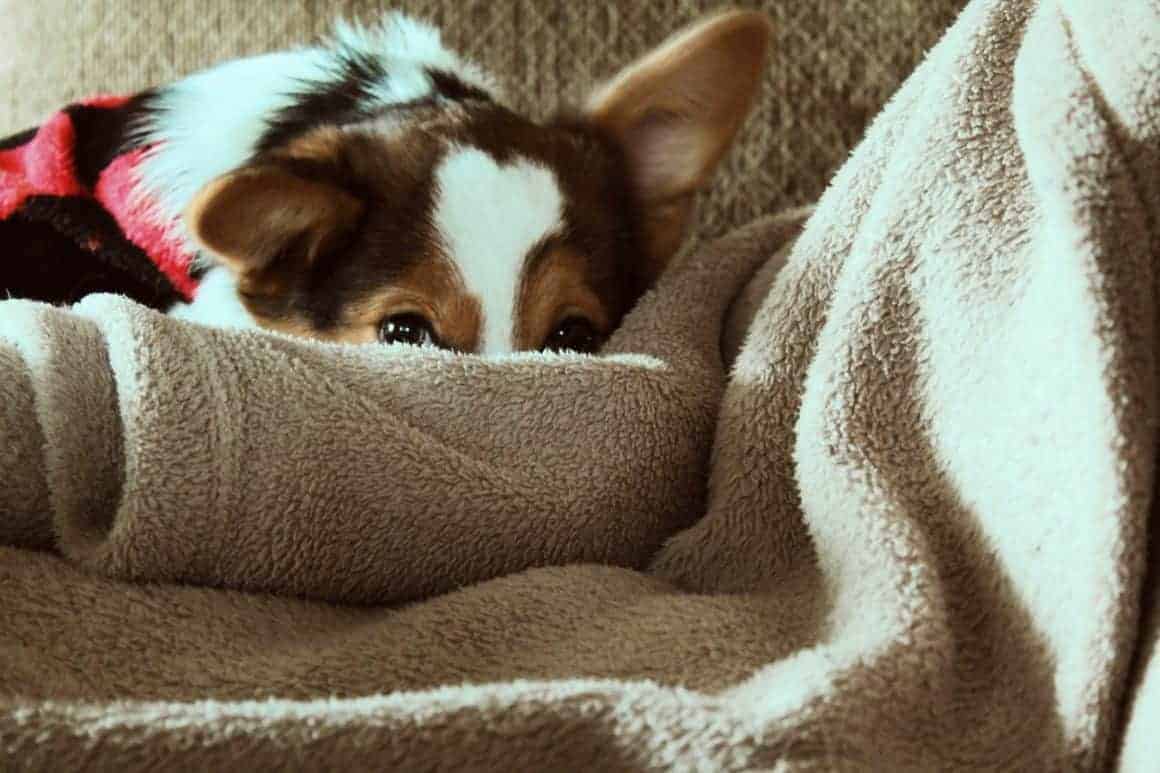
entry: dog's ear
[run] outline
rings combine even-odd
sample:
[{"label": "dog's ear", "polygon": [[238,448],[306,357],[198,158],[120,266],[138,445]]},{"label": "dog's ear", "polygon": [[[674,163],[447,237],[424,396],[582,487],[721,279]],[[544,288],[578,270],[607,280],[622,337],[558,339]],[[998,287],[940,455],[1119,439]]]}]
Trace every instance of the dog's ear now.
[{"label": "dog's ear", "polygon": [[328,182],[307,178],[276,164],[259,164],[241,168],[213,180],[197,194],[186,212],[186,226],[195,239],[238,275],[255,275],[283,261],[306,266],[356,228],[364,207],[362,201],[350,193]]},{"label": "dog's ear", "polygon": [[644,207],[648,273],[656,277],[683,242],[693,211],[695,193],[706,185],[748,114],[761,81],[772,28],[767,16],[759,12],[730,10],[688,28],[618,74],[589,98],[585,111],[586,118],[614,140],[624,153],[639,203]]}]

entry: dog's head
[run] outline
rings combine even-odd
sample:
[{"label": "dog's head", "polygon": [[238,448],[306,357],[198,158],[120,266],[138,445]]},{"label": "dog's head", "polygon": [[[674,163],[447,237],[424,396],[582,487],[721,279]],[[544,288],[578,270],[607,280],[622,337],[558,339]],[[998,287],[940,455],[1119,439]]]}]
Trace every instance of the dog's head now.
[{"label": "dog's head", "polygon": [[[676,36],[607,82],[576,114],[539,124],[510,111],[479,87],[449,71],[427,70],[432,89],[422,99],[376,104],[374,78],[391,77],[370,61],[347,63],[352,77],[337,86],[348,94],[304,95],[281,123],[273,126],[249,161],[203,186],[186,211],[186,226],[195,239],[235,276],[238,293],[249,314],[263,327],[327,340],[431,344],[465,352],[496,353],[520,350],[596,350],[680,247],[691,219],[695,194],[705,186],[747,115],[761,79],[770,30],[765,16],[750,12],[731,12],[709,19]],[[327,118],[327,105],[344,104],[345,118]]]}]

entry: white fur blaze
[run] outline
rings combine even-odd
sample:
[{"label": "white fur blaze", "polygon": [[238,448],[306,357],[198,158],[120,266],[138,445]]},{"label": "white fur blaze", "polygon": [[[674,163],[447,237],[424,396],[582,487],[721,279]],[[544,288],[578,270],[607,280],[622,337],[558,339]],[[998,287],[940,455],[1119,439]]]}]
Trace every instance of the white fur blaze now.
[{"label": "white fur blaze", "polygon": [[563,197],[555,176],[550,170],[524,159],[501,165],[490,156],[474,147],[454,148],[435,171],[436,201],[434,221],[449,256],[457,267],[467,291],[479,301],[483,316],[479,352],[487,355],[514,351],[517,294],[527,256],[535,246],[562,229]]}]

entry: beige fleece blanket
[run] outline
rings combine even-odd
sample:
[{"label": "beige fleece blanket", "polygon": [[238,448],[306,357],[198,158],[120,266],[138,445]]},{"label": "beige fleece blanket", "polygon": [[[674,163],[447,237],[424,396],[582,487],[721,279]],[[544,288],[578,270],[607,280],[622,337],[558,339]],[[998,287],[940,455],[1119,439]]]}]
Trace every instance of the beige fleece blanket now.
[{"label": "beige fleece blanket", "polygon": [[[1160,599],[1152,493],[1158,416],[1155,313],[1160,219],[1160,7],[1146,0],[975,0],[875,123],[819,204],[782,268],[777,249],[794,235],[794,217],[766,219],[695,253],[644,300],[601,358],[521,356],[504,361],[312,344],[278,337],[196,329],[106,296],[67,311],[8,301],[0,310],[0,702],[0,753],[16,769],[574,769],[1150,769],[1160,760]],[[748,330],[727,378],[723,365]]]}]

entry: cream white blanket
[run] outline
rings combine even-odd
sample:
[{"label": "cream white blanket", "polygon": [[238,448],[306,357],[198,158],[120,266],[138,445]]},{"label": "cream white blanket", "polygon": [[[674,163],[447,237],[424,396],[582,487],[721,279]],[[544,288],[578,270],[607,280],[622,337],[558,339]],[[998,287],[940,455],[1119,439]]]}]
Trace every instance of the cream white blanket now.
[{"label": "cream white blanket", "polygon": [[[0,615],[0,751],[16,768],[47,769],[720,769],[1146,769],[1160,758],[1160,619],[1153,496],[1157,424],[1156,312],[1160,217],[1160,6],[1147,0],[975,0],[884,111],[823,198],[782,268],[774,253],[795,234],[792,218],[765,220],[697,252],[645,300],[603,358],[487,360],[342,347],[193,328],[112,298],[92,298],[73,311],[0,303]],[[749,331],[727,378],[722,359],[741,327]],[[727,317],[733,294],[761,264]]]}]

